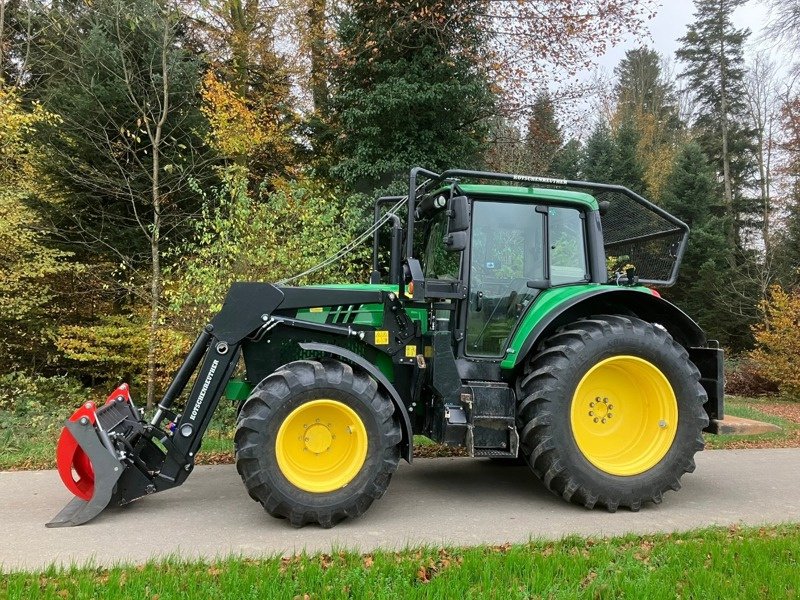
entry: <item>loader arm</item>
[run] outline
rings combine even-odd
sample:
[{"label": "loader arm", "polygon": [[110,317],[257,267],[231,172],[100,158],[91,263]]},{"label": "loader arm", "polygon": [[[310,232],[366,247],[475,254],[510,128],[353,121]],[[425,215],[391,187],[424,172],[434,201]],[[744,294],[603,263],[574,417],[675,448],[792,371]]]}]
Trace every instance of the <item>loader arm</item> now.
[{"label": "loader arm", "polygon": [[[59,473],[69,489],[86,491],[70,502],[47,526],[56,527],[79,525],[93,519],[108,505],[123,505],[141,497],[181,485],[191,472],[205,433],[238,361],[244,339],[260,339],[278,325],[355,338],[366,344],[374,343],[374,333],[344,325],[335,325],[301,320],[290,316],[294,309],[312,306],[329,306],[341,304],[382,303],[398,318],[406,318],[394,294],[381,291],[351,290],[335,290],[320,288],[282,288],[266,283],[239,282],[232,285],[221,310],[200,333],[164,395],[151,421],[145,422],[126,394],[115,391],[104,406],[96,408],[90,403],[80,408],[67,423],[59,447]],[[417,335],[412,327],[392,337],[401,340],[385,350],[398,352],[405,340]],[[175,404],[196,372],[196,378],[181,411],[175,410]]]}]

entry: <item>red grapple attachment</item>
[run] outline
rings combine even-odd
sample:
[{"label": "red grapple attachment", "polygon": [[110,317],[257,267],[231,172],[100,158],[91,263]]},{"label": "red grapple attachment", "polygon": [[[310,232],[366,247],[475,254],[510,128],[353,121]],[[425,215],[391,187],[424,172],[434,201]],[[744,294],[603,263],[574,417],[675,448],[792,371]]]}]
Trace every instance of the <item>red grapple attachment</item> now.
[{"label": "red grapple attachment", "polygon": [[[58,514],[51,522],[47,523],[47,527],[58,527],[79,525],[92,519],[106,507],[111,499],[117,482],[124,471],[125,465],[120,461],[107,433],[98,420],[98,410],[94,402],[86,402],[66,421],[61,433],[57,447],[57,466],[60,477],[65,485],[75,496]],[[106,405],[122,401],[130,408],[130,394],[127,384],[122,384],[107,398]],[[135,413],[131,407],[131,414],[135,417]]]}]

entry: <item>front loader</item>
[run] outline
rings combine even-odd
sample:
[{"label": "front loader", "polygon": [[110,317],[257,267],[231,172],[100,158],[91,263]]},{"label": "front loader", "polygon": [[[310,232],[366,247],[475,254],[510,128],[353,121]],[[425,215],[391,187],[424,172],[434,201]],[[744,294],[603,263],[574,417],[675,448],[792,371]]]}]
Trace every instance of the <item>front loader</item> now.
[{"label": "front loader", "polygon": [[[661,502],[664,491],[679,489],[681,475],[694,470],[694,454],[703,448],[702,432],[723,418],[723,353],[690,318],[653,289],[674,284],[690,233],[684,223],[626,188],[612,185],[507,174],[452,170],[439,174],[417,167],[410,172],[408,196],[379,198],[375,206],[373,273],[369,284],[296,287],[258,282],[233,283],[220,313],[202,330],[150,420],[146,420],[123,383],[101,407],[86,402],[66,423],[57,449],[59,474],[75,497],[47,526],[53,527],[85,524],[109,505],[120,505],[182,484],[192,471],[209,423],[228,385],[228,397],[242,394],[234,440],[236,467],[250,496],[272,514],[298,527],[313,522],[328,528],[346,517],[357,517],[383,495],[401,458],[411,463],[414,434],[466,449],[468,456],[523,461],[549,490],[566,500],[592,508],[637,510],[646,502]],[[230,381],[240,359],[247,373],[242,381]]]}]

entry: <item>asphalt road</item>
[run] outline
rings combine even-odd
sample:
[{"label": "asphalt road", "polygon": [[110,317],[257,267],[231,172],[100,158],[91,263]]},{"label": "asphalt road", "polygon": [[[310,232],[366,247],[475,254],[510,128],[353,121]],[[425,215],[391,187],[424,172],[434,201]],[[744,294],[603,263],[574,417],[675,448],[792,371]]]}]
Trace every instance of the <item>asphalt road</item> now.
[{"label": "asphalt road", "polygon": [[268,515],[247,496],[233,465],[198,467],[182,487],[137,501],[126,507],[107,510],[92,522],[75,528],[47,529],[43,526],[70,498],[54,471],[0,472],[0,568],[5,571],[46,566],[52,563],[139,563],[158,556],[211,557],[233,554],[253,556],[346,548],[363,551],[419,545],[471,545],[485,543],[524,542],[532,538],[556,539],[571,534],[602,536],[615,534],[677,531],[711,525],[800,522],[800,449],[709,451],[697,455],[698,471],[683,478],[683,490],[667,494],[661,506],[648,505],[637,513],[622,510],[614,514],[570,505],[549,493],[524,467],[499,466],[484,459],[418,459],[412,466],[402,463],[384,498],[376,502],[362,518],[325,530],[312,526],[298,530]]}]

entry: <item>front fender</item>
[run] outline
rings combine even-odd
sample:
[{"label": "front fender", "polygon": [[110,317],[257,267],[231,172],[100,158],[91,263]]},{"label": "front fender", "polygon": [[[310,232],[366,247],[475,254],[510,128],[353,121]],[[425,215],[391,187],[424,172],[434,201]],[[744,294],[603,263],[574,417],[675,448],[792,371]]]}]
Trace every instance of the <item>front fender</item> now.
[{"label": "front fender", "polygon": [[401,448],[403,457],[409,464],[413,460],[413,434],[411,422],[407,409],[395,387],[378,368],[356,353],[332,344],[309,342],[302,342],[298,344],[303,350],[327,353],[341,358],[347,362],[355,365],[370,374],[389,395],[391,400],[401,417],[400,422],[402,434]]}]

